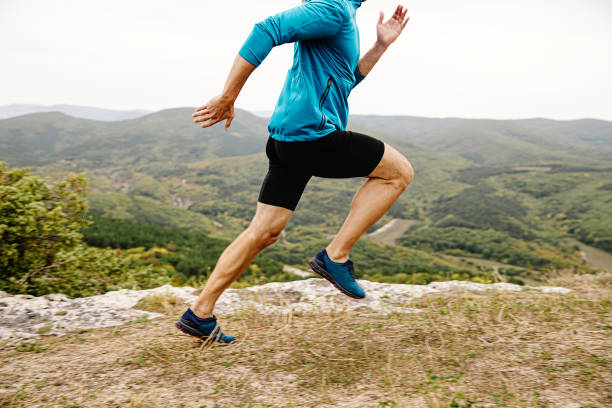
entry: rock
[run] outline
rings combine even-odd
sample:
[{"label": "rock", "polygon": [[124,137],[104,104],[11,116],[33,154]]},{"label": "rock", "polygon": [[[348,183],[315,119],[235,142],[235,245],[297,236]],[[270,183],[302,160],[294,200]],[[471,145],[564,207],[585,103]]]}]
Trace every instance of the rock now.
[{"label": "rock", "polygon": [[51,301],[59,301],[57,302],[65,301],[69,301],[70,299],[69,297],[63,294],[55,293],[51,294],[49,294],[42,296],[44,298]]},{"label": "rock", "polygon": [[[264,313],[284,313],[355,310],[362,312],[387,313],[398,311],[415,312],[420,310],[409,307],[412,301],[427,294],[455,290],[483,291],[487,290],[508,291],[537,290],[546,293],[569,293],[571,289],[556,287],[528,287],[505,283],[486,284],[458,281],[433,282],[427,285],[390,284],[358,280],[367,292],[366,298],[358,300],[343,295],[325,280],[317,278],[290,282],[275,282],[243,289],[227,289],[219,299],[215,309],[216,315],[232,314],[241,309],[252,308]],[[0,340],[11,343],[31,340],[42,334],[62,334],[75,330],[121,325],[145,316],[152,319],[163,315],[134,309],[139,300],[151,294],[171,295],[183,299],[186,307],[194,301],[199,291],[192,287],[175,287],[165,285],[157,288],[145,290],[121,290],[109,292],[102,295],[72,299],[62,294],[51,294],[38,297],[0,293]]]},{"label": "rock", "polygon": [[283,271],[289,273],[302,277],[311,277],[315,275],[311,272],[302,270],[298,268],[289,266],[290,265],[283,265]]}]

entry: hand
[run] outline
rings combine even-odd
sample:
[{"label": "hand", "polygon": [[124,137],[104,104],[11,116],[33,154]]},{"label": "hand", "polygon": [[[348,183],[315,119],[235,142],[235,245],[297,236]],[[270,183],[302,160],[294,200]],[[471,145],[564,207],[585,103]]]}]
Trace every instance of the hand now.
[{"label": "hand", "polygon": [[211,126],[223,120],[226,120],[225,127],[225,131],[229,130],[230,125],[234,117],[234,101],[223,96],[222,94],[213,98],[206,104],[197,108],[192,115],[195,123],[206,122],[201,124],[201,128],[205,128]]},{"label": "hand", "polygon": [[396,40],[409,20],[409,16],[405,18],[407,11],[402,5],[398,5],[392,17],[387,22],[383,23],[384,14],[381,10],[377,28],[377,42],[386,48],[387,47]]}]

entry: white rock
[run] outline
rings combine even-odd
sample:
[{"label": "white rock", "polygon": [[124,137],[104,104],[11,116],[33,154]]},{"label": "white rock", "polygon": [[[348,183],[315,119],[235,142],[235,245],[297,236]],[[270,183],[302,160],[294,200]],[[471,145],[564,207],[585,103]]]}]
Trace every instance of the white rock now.
[{"label": "white rock", "polygon": [[289,273],[302,277],[311,277],[315,275],[311,272],[303,270],[295,267],[292,267],[288,265],[283,265],[283,271]]},{"label": "white rock", "polygon": [[[345,311],[360,310],[360,312],[389,313],[398,311],[415,312],[420,311],[410,307],[410,302],[427,294],[455,290],[473,290],[478,291],[491,290],[504,291],[537,290],[547,293],[569,293],[571,289],[556,287],[528,287],[505,283],[485,284],[460,281],[433,282],[427,285],[390,284],[358,280],[367,293],[366,298],[358,300],[343,295],[325,280],[318,278],[312,278],[291,282],[275,282],[243,289],[228,289],[219,297],[214,314],[221,315],[232,314],[242,309],[251,308],[264,313],[280,313]],[[63,334],[76,329],[87,329],[120,325],[133,321],[145,315],[150,319],[162,316],[161,314],[132,309],[140,299],[152,294],[167,294],[183,299],[187,307],[196,299],[195,288],[164,286],[146,290],[119,290],[96,296],[72,299],[62,294],[53,294],[37,297],[26,295],[10,295],[0,291],[0,340],[11,343],[30,340],[39,336],[41,330],[47,334]]]}]

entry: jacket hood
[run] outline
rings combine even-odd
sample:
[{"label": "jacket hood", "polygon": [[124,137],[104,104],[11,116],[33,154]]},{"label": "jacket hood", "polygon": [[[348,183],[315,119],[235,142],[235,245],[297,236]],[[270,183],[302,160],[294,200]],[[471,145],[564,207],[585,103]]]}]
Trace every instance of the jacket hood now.
[{"label": "jacket hood", "polygon": [[[360,7],[362,3],[362,0],[348,0],[356,9]],[[310,0],[303,0],[303,2],[308,2],[312,0]]]}]

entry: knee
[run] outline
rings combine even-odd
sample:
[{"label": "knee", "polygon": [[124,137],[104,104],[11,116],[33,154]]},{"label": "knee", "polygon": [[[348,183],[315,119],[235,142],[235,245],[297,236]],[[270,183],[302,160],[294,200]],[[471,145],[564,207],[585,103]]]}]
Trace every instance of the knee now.
[{"label": "knee", "polygon": [[249,228],[252,238],[256,245],[260,248],[265,248],[273,244],[280,238],[283,228],[273,226],[262,226],[251,225]]},{"label": "knee", "polygon": [[401,159],[397,167],[397,173],[396,182],[399,187],[403,190],[413,181],[414,177],[414,170],[410,162],[406,158],[402,156],[402,161]]}]

